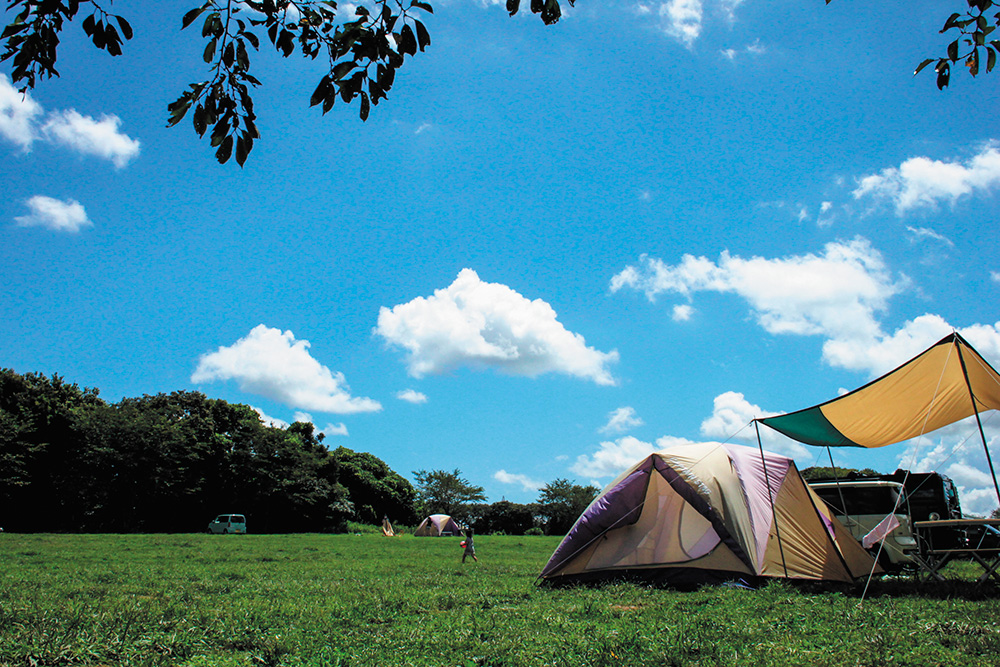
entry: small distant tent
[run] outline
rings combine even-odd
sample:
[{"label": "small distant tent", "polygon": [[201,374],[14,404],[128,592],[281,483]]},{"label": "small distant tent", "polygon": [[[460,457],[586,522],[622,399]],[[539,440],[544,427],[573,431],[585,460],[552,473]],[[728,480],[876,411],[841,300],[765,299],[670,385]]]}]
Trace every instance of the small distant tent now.
[{"label": "small distant tent", "polygon": [[618,477],[586,509],[552,555],[539,577],[552,583],[622,578],[637,578],[681,587],[735,580],[756,583],[768,577],[809,580],[851,582],[881,569],[804,482],[791,458],[738,445],[712,443],[674,447],[651,454]]},{"label": "small distant tent", "polygon": [[414,532],[414,536],[437,536],[461,535],[461,529],[457,523],[448,515],[442,514],[435,514],[429,516],[422,521]]}]

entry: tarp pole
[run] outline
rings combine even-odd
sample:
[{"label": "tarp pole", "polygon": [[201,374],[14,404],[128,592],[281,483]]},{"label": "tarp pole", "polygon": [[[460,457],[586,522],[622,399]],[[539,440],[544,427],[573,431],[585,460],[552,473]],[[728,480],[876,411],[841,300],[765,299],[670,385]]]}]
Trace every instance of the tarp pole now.
[{"label": "tarp pole", "polygon": [[785,578],[789,577],[785,560],[779,526],[778,515],[775,509],[773,495],[765,457],[759,430],[758,422],[755,418],[753,421],[756,433],[767,486],[770,505],[774,519],[775,531],[779,546],[779,551],[781,558]]},{"label": "tarp pole", "polygon": [[958,354],[964,377],[966,382],[980,434],[999,503],[1000,501],[1000,485],[998,485],[997,479],[992,460],[988,449],[987,442],[972,387],[967,368],[962,351],[962,346],[957,339],[955,344],[958,350]]}]

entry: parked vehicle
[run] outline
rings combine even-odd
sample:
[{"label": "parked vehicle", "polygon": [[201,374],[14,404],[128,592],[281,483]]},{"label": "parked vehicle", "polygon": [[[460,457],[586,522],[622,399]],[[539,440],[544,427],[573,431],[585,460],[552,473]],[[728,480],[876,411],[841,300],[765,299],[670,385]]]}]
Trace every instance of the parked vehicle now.
[{"label": "parked vehicle", "polygon": [[246,520],[244,515],[240,514],[223,514],[217,516],[208,526],[208,532],[214,534],[246,534]]},{"label": "parked vehicle", "polygon": [[898,524],[886,537],[880,549],[874,546],[872,551],[879,553],[879,561],[883,568],[890,572],[917,566],[911,555],[918,547],[911,520],[911,512],[906,499],[903,485],[899,482],[867,478],[863,479],[847,479],[836,481],[812,481],[808,484],[816,494],[826,502],[836,516],[859,542],[889,515],[894,515]]},{"label": "parked vehicle", "polygon": [[[958,519],[963,518],[957,487],[949,477],[936,472],[916,473],[900,469],[890,474],[876,475],[860,475],[856,473],[850,473],[844,478],[837,480],[830,478],[812,481],[826,483],[838,482],[842,484],[865,480],[892,481],[903,485],[906,501],[909,508],[908,514],[913,522]],[[969,537],[964,530],[948,527],[941,527],[921,531],[921,537],[937,549],[960,548],[968,542]]]}]

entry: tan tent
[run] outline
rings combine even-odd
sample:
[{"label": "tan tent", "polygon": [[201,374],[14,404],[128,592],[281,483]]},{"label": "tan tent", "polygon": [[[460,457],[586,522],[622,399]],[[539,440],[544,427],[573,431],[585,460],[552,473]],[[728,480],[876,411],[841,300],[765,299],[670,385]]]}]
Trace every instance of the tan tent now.
[{"label": "tan tent", "polygon": [[457,535],[461,535],[461,529],[455,521],[449,515],[439,514],[429,516],[422,521],[414,532],[414,536],[432,536],[436,537],[440,536]]},{"label": "tan tent", "polygon": [[587,508],[553,554],[540,576],[550,582],[579,581],[625,577],[657,581],[682,586],[736,579],[752,583],[769,577],[850,582],[881,570],[802,479],[791,458],[746,447],[714,444],[679,446],[651,454],[618,477]]}]

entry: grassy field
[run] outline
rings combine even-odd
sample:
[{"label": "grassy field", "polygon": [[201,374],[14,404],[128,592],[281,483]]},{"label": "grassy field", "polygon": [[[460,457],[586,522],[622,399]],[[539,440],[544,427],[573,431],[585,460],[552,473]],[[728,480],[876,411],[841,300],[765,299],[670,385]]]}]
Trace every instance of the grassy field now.
[{"label": "grassy field", "polygon": [[823,591],[775,583],[756,591],[725,587],[680,592],[623,584],[594,588],[548,589],[535,586],[535,577],[559,540],[555,538],[476,536],[480,562],[462,564],[458,539],[359,535],[219,536],[197,535],[0,535],[0,665],[168,665],[175,666],[494,665],[1000,665],[1000,593],[996,588],[974,589],[967,582],[977,574],[965,563],[948,571],[957,581],[932,586],[901,579],[874,584],[861,605],[860,590]]}]

